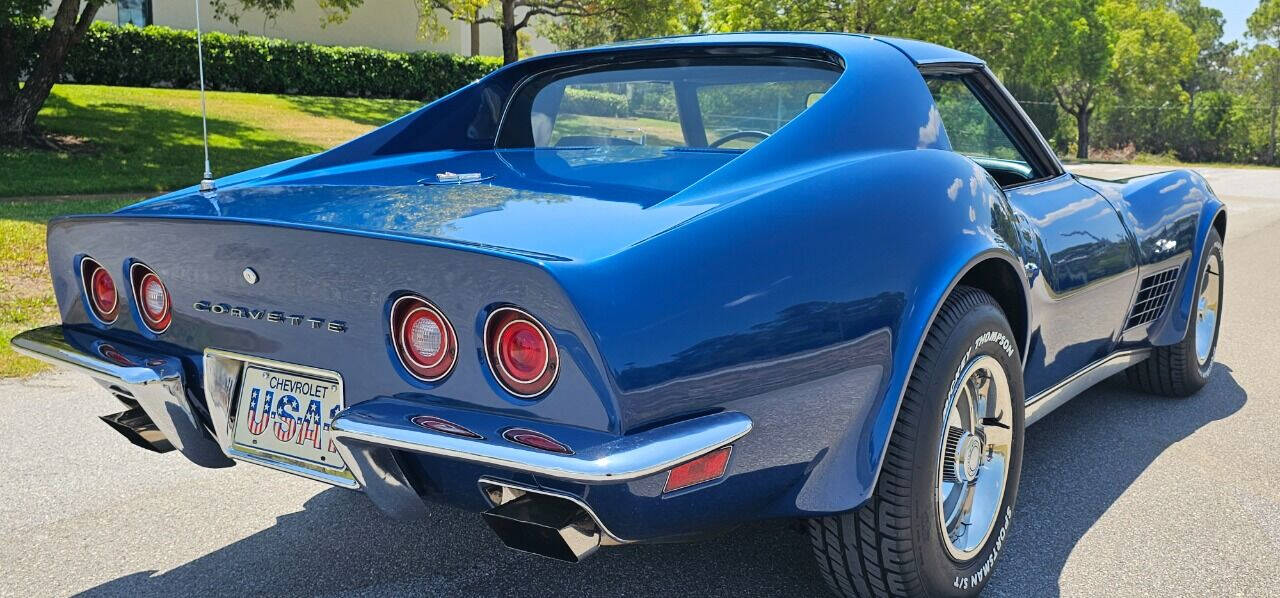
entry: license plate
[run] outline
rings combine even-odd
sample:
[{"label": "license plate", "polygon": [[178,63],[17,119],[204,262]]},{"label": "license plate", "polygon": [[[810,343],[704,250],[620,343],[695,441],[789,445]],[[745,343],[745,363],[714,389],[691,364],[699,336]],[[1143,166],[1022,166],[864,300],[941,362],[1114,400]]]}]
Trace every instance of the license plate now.
[{"label": "license plate", "polygon": [[253,457],[349,478],[344,464],[329,436],[330,423],[343,406],[342,386],[340,380],[305,375],[281,369],[247,364],[242,377],[237,404],[233,438],[234,448]]}]

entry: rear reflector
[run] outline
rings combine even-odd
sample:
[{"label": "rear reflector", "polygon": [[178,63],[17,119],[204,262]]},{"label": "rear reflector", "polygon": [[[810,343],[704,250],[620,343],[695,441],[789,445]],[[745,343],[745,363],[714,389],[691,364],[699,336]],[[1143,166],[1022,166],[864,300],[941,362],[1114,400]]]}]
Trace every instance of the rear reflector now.
[{"label": "rear reflector", "polygon": [[113,346],[109,344],[101,344],[97,350],[100,355],[118,365],[125,367],[135,367],[138,365],[127,357]]},{"label": "rear reflector", "polygon": [[732,445],[720,448],[670,470],[663,493],[671,492],[720,478],[725,473],[731,452]]},{"label": "rear reflector", "polygon": [[541,450],[563,454],[573,454],[572,449],[548,436],[539,432],[523,428],[510,428],[503,432],[503,437],[510,441]]},{"label": "rear reflector", "polygon": [[412,418],[411,421],[416,425],[429,429],[448,434],[463,437],[475,439],[482,439],[482,436],[461,425],[434,416],[420,415]]}]

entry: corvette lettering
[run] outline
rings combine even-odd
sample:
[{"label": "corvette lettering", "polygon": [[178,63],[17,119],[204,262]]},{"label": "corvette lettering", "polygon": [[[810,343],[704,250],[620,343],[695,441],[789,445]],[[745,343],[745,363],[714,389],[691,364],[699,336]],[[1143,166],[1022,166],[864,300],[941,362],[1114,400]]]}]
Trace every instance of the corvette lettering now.
[{"label": "corvette lettering", "polygon": [[248,308],[241,306],[235,306],[225,303],[215,303],[208,301],[198,301],[193,304],[193,309],[210,313],[296,326],[304,326],[315,329],[326,330],[330,332],[341,333],[347,331],[347,322],[338,320],[330,320],[298,314],[290,314],[280,311],[271,311],[255,308]]}]

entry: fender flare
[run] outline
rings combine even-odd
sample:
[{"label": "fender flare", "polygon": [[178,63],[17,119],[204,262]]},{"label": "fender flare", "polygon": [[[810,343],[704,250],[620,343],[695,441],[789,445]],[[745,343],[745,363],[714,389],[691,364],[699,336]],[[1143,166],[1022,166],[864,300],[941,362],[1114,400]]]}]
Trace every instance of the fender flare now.
[{"label": "fender flare", "polygon": [[[1009,251],[1001,248],[993,247],[971,257],[959,271],[955,273],[943,292],[936,299],[929,316],[923,327],[915,332],[918,337],[908,368],[902,373],[900,387],[895,394],[895,399],[892,411],[892,418],[875,466],[875,473],[870,487],[875,488],[883,468],[888,448],[905,395],[908,383],[929,332],[932,328],[941,309],[960,282],[979,264],[992,259],[1002,259],[1020,273],[1024,271],[1022,263]],[[1031,318],[1030,289],[1025,277],[1020,275],[1021,294],[1024,305],[1024,325],[1027,332],[1018,344],[1019,361],[1025,364],[1027,348],[1031,334],[1029,329]]]},{"label": "fender flare", "polygon": [[1195,306],[1199,274],[1203,267],[1206,245],[1209,231],[1213,229],[1217,218],[1226,212],[1225,205],[1212,194],[1202,207],[1198,221],[1194,246],[1189,261],[1188,275],[1183,276],[1183,282],[1176,304],[1159,328],[1152,333],[1150,341],[1153,346],[1166,346],[1181,342],[1185,337]]},{"label": "fender flare", "polygon": [[[905,368],[893,372],[884,391],[884,399],[878,408],[869,413],[863,422],[850,427],[842,444],[846,450],[835,449],[832,453],[841,454],[852,448],[849,442],[862,443],[849,456],[858,455],[853,463],[841,457],[823,459],[813,469],[796,495],[796,506],[807,512],[842,512],[854,509],[865,503],[875,488],[882,470],[910,377],[928,334],[945,302],[954,290],[975,267],[992,259],[1002,260],[1018,273],[1024,310],[1025,325],[1029,327],[1032,320],[1029,287],[1022,269],[1022,263],[1008,246],[990,245],[974,254],[950,275],[946,285],[919,302],[929,305],[928,317],[922,322],[903,325],[916,337],[911,346],[910,358]],[[1019,344],[1020,359],[1025,359],[1026,346],[1031,335],[1030,329]],[[850,491],[846,477],[850,472],[858,477],[857,491]]]}]

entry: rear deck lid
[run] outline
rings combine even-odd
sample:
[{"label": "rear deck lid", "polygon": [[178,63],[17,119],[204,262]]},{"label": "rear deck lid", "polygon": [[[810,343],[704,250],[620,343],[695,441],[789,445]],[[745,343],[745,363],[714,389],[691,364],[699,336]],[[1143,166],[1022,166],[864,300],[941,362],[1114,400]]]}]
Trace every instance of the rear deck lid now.
[{"label": "rear deck lid", "polygon": [[[714,205],[669,205],[660,203],[734,158],[742,152],[639,147],[548,148],[463,152],[436,152],[384,159],[294,176],[270,177],[222,189],[211,200],[190,192],[165,196],[120,211],[124,214],[215,216],[230,219],[275,222],[432,238],[559,259],[590,259],[610,255],[708,210]],[[455,183],[453,175],[480,179]]]}]

